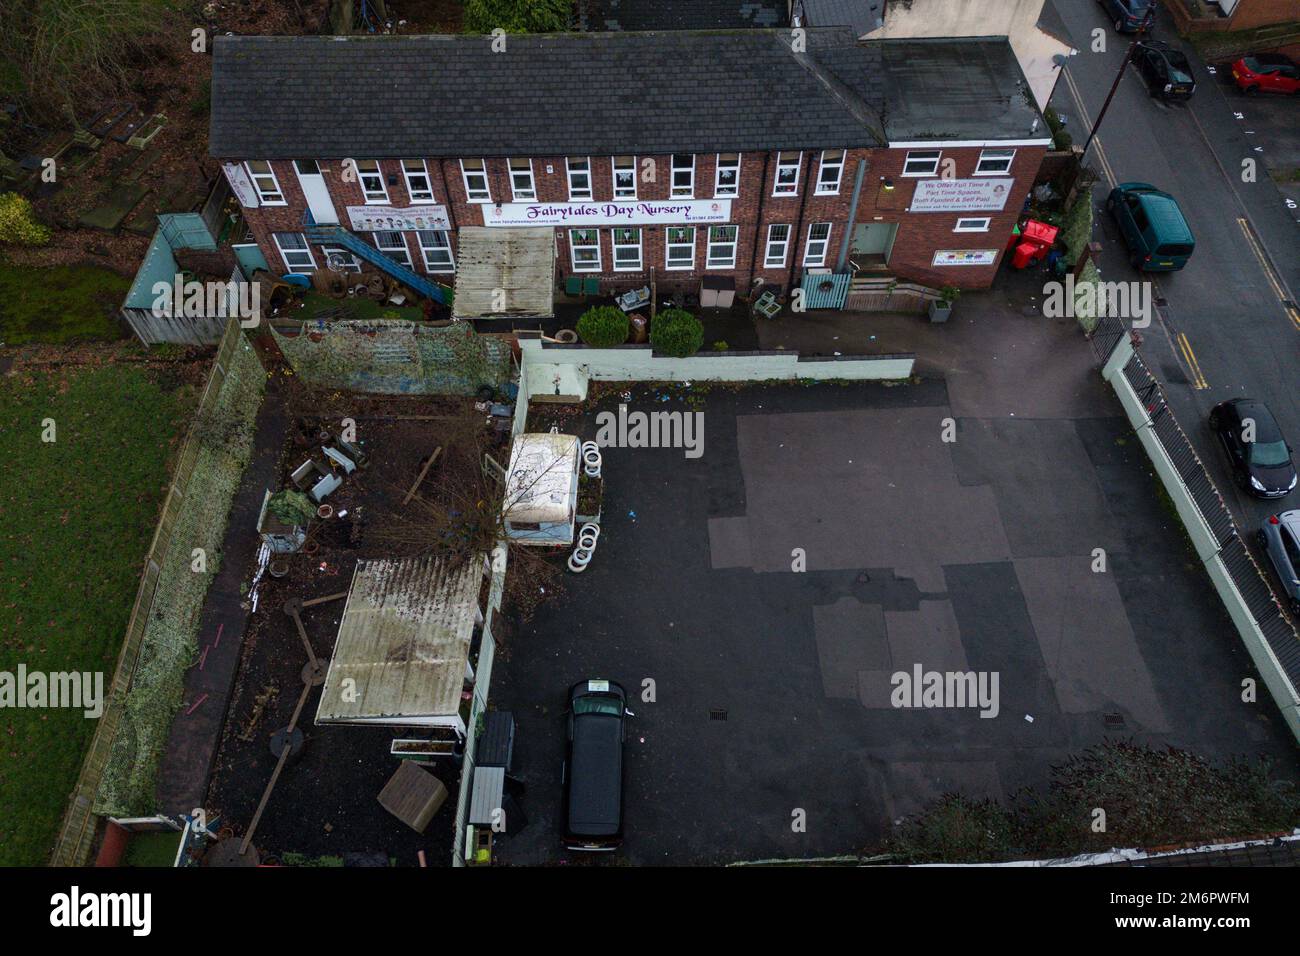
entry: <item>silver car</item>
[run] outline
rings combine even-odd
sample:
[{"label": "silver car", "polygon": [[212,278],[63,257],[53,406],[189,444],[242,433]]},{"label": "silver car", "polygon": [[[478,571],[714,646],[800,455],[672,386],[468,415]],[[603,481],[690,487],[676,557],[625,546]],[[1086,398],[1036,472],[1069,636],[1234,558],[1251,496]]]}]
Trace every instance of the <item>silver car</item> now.
[{"label": "silver car", "polygon": [[1267,553],[1283,586],[1293,612],[1300,614],[1300,510],[1291,510],[1270,517],[1258,533],[1259,542]]}]

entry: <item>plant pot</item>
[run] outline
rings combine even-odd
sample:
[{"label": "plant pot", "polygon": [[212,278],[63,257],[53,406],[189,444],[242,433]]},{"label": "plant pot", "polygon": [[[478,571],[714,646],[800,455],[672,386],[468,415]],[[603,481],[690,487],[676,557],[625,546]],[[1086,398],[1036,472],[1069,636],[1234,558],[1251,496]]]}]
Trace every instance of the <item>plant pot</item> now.
[{"label": "plant pot", "polygon": [[953,309],[952,303],[937,301],[932,301],[929,305],[929,315],[931,322],[936,323],[948,322]]}]

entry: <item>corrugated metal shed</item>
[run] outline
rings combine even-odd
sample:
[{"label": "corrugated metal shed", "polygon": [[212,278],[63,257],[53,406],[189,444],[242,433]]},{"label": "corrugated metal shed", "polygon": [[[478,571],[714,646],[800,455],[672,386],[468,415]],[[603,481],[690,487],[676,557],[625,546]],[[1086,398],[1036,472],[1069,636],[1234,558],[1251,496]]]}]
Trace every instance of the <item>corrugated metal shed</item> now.
[{"label": "corrugated metal shed", "polygon": [[456,722],[459,709],[483,569],[482,561],[470,560],[452,568],[445,558],[428,556],[413,559],[360,561],[355,572],[317,714],[316,723],[378,722],[399,725],[440,725]]},{"label": "corrugated metal shed", "polygon": [[460,319],[523,317],[548,317],[553,315],[554,266],[555,252],[552,228],[464,226],[459,230],[453,316]]}]

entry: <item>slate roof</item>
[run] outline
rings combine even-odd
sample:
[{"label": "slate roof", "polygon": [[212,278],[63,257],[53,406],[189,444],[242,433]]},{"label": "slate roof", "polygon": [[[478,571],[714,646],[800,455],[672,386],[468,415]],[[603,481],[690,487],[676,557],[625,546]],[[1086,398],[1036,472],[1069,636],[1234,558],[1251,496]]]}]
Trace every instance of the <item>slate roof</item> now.
[{"label": "slate roof", "polygon": [[210,152],[221,159],[364,158],[653,154],[731,150],[809,149],[884,145],[886,140],[914,139],[924,127],[985,139],[1027,137],[1037,111],[1017,94],[1024,80],[1006,39],[858,42],[851,28],[840,26],[806,30],[806,53],[792,54],[789,30],[681,31],[510,36],[504,52],[494,53],[488,38],[476,36],[215,37]]},{"label": "slate roof", "polygon": [[851,26],[855,34],[860,37],[880,28],[884,21],[884,0],[798,0],[796,11],[802,10],[804,25],[814,27],[838,25],[843,24]]},{"label": "slate roof", "polygon": [[[826,84],[790,54],[788,31],[745,30],[714,32],[554,34],[509,37],[505,52],[493,53],[488,38],[476,36],[217,37],[214,44],[210,149],[214,156],[235,159],[534,155],[707,152],[724,143],[734,150],[871,145],[880,135],[856,120]],[[879,74],[846,28],[832,28],[807,34],[810,55],[867,74]]]},{"label": "slate roof", "polygon": [[920,140],[974,140],[1047,138],[1049,133],[1008,40],[1004,36],[960,39],[899,39],[878,41],[888,79],[885,112],[889,139],[893,142]]},{"label": "slate roof", "polygon": [[768,28],[785,26],[788,22],[786,0],[578,0],[578,23],[583,30],[598,31],[686,30]]}]

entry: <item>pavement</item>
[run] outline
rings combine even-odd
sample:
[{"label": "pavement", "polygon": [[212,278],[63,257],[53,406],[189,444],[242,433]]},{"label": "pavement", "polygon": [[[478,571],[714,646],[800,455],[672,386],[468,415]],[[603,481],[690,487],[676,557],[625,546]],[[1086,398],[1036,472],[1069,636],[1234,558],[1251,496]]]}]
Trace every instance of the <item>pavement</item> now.
[{"label": "pavement", "polygon": [[[1293,444],[1300,443],[1300,390],[1296,387],[1300,340],[1300,309],[1296,305],[1300,281],[1300,214],[1268,172],[1300,165],[1300,135],[1295,98],[1245,97],[1237,92],[1223,64],[1205,64],[1191,45],[1178,39],[1166,14],[1161,14],[1155,35],[1184,49],[1192,63],[1199,87],[1189,103],[1168,105],[1152,99],[1135,70],[1125,76],[1087,158],[1103,175],[1093,193],[1098,209],[1098,234],[1105,245],[1101,269],[1106,280],[1140,279],[1126,263],[1122,243],[1100,204],[1113,182],[1149,181],[1177,197],[1197,239],[1197,249],[1186,269],[1156,277],[1159,321],[1144,333],[1144,354],[1168,384],[1172,406],[1240,523],[1251,530],[1278,507],[1246,497],[1233,485],[1225,460],[1204,423],[1211,407],[1224,400],[1248,395],[1266,402]],[[1108,28],[1096,3],[1056,3],[1081,52],[1071,59],[1052,101],[1069,118],[1076,143],[1082,143],[1111,86],[1129,43]],[[1091,52],[1091,30],[1105,29],[1106,52]],[[1242,181],[1243,159],[1257,160],[1255,181]]]},{"label": "pavement", "polygon": [[[526,828],[496,844],[504,863],[574,862],[559,849],[564,690],[577,680],[602,676],[623,682],[630,695],[624,862],[641,865],[823,856],[864,851],[879,844],[893,823],[949,791],[996,799],[1047,782],[1051,767],[1108,735],[1187,748],[1213,759],[1269,754],[1288,777],[1298,772],[1294,744],[1271,703],[1243,704],[1239,683],[1253,668],[1173,515],[1162,503],[1145,457],[1073,323],[1022,315],[993,294],[965,296],[947,326],[874,315],[809,316],[801,342],[811,349],[819,336],[882,334],[924,359],[911,384],[713,387],[684,402],[682,391],[635,385],[628,404],[638,410],[704,411],[704,455],[692,461],[675,449],[606,449],[603,531],[592,564],[503,647],[493,676],[493,707],[516,712]],[[889,702],[892,676],[917,666],[937,670],[999,675],[999,714],[983,719],[973,708],[898,709]],[[594,436],[596,412],[624,400],[615,392],[570,426]],[[790,825],[803,810],[806,829]]]}]

